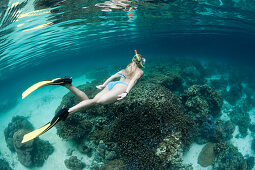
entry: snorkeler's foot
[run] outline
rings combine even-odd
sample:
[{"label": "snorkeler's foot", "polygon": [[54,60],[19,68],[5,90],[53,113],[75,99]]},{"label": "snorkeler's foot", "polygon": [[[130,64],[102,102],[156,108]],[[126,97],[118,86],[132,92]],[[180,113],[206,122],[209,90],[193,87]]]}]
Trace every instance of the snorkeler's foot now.
[{"label": "snorkeler's foot", "polygon": [[72,82],[72,77],[65,76],[65,77],[53,79],[51,84],[48,85],[65,85],[73,83]]},{"label": "snorkeler's foot", "polygon": [[62,121],[65,121],[69,114],[68,110],[70,109],[68,107],[67,109],[64,105],[57,113],[53,118],[51,121],[52,123],[56,121],[58,119]]},{"label": "snorkeler's foot", "polygon": [[33,131],[23,136],[22,144],[23,143],[24,143],[34,139],[39,136],[43,134],[49,130],[54,126],[60,121],[65,121],[68,115],[69,115],[68,108],[62,107],[53,118],[51,121],[40,128]]},{"label": "snorkeler's foot", "polygon": [[54,80],[49,80],[41,81],[35,84],[30,87],[25,91],[22,94],[22,99],[23,99],[29,95],[31,93],[37,89],[44,86],[51,85],[63,85],[61,86],[71,85],[72,81],[72,77],[69,77],[65,76],[65,77],[53,79]]}]

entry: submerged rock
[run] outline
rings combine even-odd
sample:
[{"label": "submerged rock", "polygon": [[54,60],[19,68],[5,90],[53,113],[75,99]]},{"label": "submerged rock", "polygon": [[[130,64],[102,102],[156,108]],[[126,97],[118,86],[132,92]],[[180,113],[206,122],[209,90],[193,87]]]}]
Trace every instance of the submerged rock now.
[{"label": "submerged rock", "polygon": [[223,92],[224,98],[225,99],[232,105],[235,105],[238,100],[241,99],[242,95],[242,88],[241,84],[232,84],[230,87],[229,91],[225,91]]},{"label": "submerged rock", "polygon": [[248,136],[247,135],[247,131],[249,127],[251,121],[250,116],[248,112],[244,112],[240,107],[235,107],[232,112],[231,111],[229,115],[231,120],[231,121],[237,125],[238,125],[239,129],[239,131],[242,137]]},{"label": "submerged rock", "polygon": [[215,157],[214,149],[214,145],[213,143],[209,143],[205,145],[202,150],[199,154],[198,159],[198,164],[199,164],[204,167],[210,166],[212,163]]},{"label": "submerged rock", "polygon": [[81,170],[85,168],[86,164],[84,163],[75,156],[72,156],[68,159],[67,159],[64,161],[65,165],[68,169],[75,170]]},{"label": "submerged rock", "polygon": [[215,137],[216,133],[215,124],[215,119],[219,117],[220,115],[220,111],[223,103],[221,95],[216,91],[209,86],[207,85],[193,85],[185,91],[185,92],[181,97],[182,102],[184,105],[187,113],[192,117],[196,124],[196,129],[200,129],[196,135],[196,142],[200,144],[203,144],[208,142]]},{"label": "submerged rock", "polygon": [[126,166],[123,160],[120,160],[117,159],[110,161],[106,164],[103,165],[98,169],[103,170],[114,170],[112,169],[117,170],[124,170],[125,165]]},{"label": "submerged rock", "polygon": [[[119,145],[121,156],[129,160],[129,163],[132,168],[144,169],[149,168],[161,168],[168,164],[163,163],[156,154],[154,148],[158,146],[164,139],[166,137],[177,131],[181,132],[180,140],[185,148],[188,146],[192,140],[192,136],[191,134],[194,129],[193,127],[194,123],[190,117],[185,113],[182,105],[178,98],[167,89],[159,85],[153,85],[150,89],[146,90],[148,84],[145,82],[141,82],[136,86],[125,100],[125,104],[119,103],[123,107],[117,109],[120,114],[113,122],[113,140]],[[173,159],[171,163],[175,162]],[[176,161],[176,163],[180,161]]]},{"label": "submerged rock", "polygon": [[239,169],[246,170],[252,170],[248,168],[248,164],[247,160],[245,160],[241,153],[240,153],[236,147],[229,143],[225,142],[223,143],[218,143],[215,145],[214,150],[217,156],[216,157],[213,162],[213,169],[216,170],[224,170],[222,169],[235,170]]},{"label": "submerged rock", "polygon": [[221,142],[229,140],[232,138],[232,135],[235,129],[235,125],[231,121],[227,121],[225,122],[221,120],[218,120],[215,125],[216,134],[215,135],[212,140],[212,141],[217,142]]},{"label": "submerged rock", "polygon": [[18,161],[19,159],[20,163],[27,167],[32,167],[33,165],[33,154],[34,150],[33,146],[34,144],[34,140],[30,140],[30,141],[23,144],[21,142],[23,138],[24,135],[29,132],[29,131],[22,129],[16,132],[15,133],[13,137],[14,141],[14,145],[15,151],[16,151],[18,156]]},{"label": "submerged rock", "polygon": [[0,161],[0,170],[12,170],[12,169],[9,165],[9,164],[5,159],[1,158]]},{"label": "submerged rock", "polygon": [[[96,146],[100,144],[99,141],[103,140],[105,145],[107,146],[106,149],[100,147],[99,153],[104,160],[109,159],[114,159],[114,152],[124,160],[132,167],[137,168],[142,168],[163,167],[163,163],[156,154],[155,147],[166,137],[176,131],[180,131],[181,135],[180,141],[182,142],[183,147],[187,147],[192,141],[192,134],[194,122],[185,112],[180,100],[168,89],[161,85],[148,81],[145,77],[136,85],[125,99],[105,106],[100,105],[87,108],[80,112],[70,115],[65,122],[60,122],[56,125],[59,136],[68,139],[73,139],[77,140],[77,135],[81,135],[80,141],[85,140],[91,140]],[[99,82],[97,81],[78,87],[90,97],[93,97],[98,91],[94,86]],[[69,107],[79,102],[70,92],[63,99],[60,108],[63,104]],[[84,130],[84,122],[88,121],[92,122],[92,128],[89,132]]]},{"label": "submerged rock", "polygon": [[6,144],[7,142],[7,147],[13,152],[15,152],[15,150],[13,142],[13,137],[14,133],[21,129],[27,130],[28,131],[32,131],[34,129],[32,125],[27,119],[26,117],[20,116],[16,116],[12,118],[12,120],[5,129],[4,132],[5,138]]},{"label": "submerged rock", "polygon": [[175,74],[170,74],[165,78],[166,79],[162,81],[162,85],[169,89],[170,90],[174,92],[175,91],[182,91],[183,89],[183,81],[181,77],[179,75]]},{"label": "submerged rock", "polygon": [[52,145],[47,141],[40,140],[39,138],[34,139],[29,141],[25,143],[21,143],[22,140],[24,135],[33,130],[33,128],[30,122],[26,120],[26,118],[21,116],[17,116],[12,119],[12,122],[8,124],[8,126],[5,130],[5,136],[8,140],[7,146],[12,150],[10,151],[16,152],[20,163],[27,167],[39,167],[43,165],[44,161],[48,159],[49,155],[53,153],[54,149]]},{"label": "submerged rock", "polygon": [[163,163],[163,167],[171,166],[180,167],[182,166],[182,162],[183,148],[180,138],[181,140],[181,134],[180,132],[176,132],[172,134],[165,137],[159,144],[156,150],[156,154],[160,159]]},{"label": "submerged rock", "polygon": [[89,157],[93,156],[92,155],[92,148],[90,148],[87,144],[83,143],[77,145],[79,146],[77,147],[79,152],[80,152],[87,155]]},{"label": "submerged rock", "polygon": [[215,118],[219,116],[220,112],[223,102],[221,95],[216,91],[209,86],[207,85],[194,85],[189,88],[186,91],[182,97],[182,101],[185,106],[186,109],[189,113],[194,119],[195,120],[203,120],[206,116],[210,114]]}]

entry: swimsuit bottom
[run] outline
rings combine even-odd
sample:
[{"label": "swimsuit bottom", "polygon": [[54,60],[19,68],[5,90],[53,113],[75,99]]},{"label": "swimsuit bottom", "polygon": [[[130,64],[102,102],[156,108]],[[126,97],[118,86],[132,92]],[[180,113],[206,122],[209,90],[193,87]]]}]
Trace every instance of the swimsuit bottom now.
[{"label": "swimsuit bottom", "polygon": [[113,81],[109,83],[108,86],[109,92],[115,85],[119,84],[123,84],[128,86],[128,84],[124,82],[120,81]]}]

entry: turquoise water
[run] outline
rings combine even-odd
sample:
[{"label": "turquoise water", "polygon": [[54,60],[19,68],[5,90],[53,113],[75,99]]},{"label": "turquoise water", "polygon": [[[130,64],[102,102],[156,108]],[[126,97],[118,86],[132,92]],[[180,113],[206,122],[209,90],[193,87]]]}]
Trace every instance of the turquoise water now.
[{"label": "turquoise water", "polygon": [[[0,101],[1,136],[0,153],[0,169],[7,164],[13,169],[58,169],[77,168],[94,169],[98,168],[147,169],[207,169],[252,169],[254,164],[255,146],[254,134],[255,118],[255,82],[253,74],[254,70],[255,20],[255,2],[247,0],[140,0],[136,1],[114,0],[107,1],[99,0],[80,0],[76,1],[66,0],[1,0],[0,5]],[[32,147],[36,160],[22,154],[32,155],[12,144],[14,133],[21,129],[31,130],[42,126],[52,118],[57,108],[64,104],[70,107],[77,103],[66,88],[59,86],[49,86],[38,89],[25,99],[21,99],[22,92],[35,83],[42,80],[50,80],[58,77],[73,76],[73,86],[77,86],[91,97],[97,93],[95,86],[104,81],[111,75],[124,68],[133,58],[135,49],[146,58],[145,74],[137,84],[126,99],[104,107],[97,106],[78,113],[40,137],[46,143],[36,141]],[[45,156],[39,148],[35,144],[45,149]],[[203,156],[202,148],[210,150]],[[204,156],[208,161],[199,159]],[[44,160],[38,158],[41,153]],[[16,118],[22,124],[15,122]],[[113,150],[112,145],[117,145]],[[77,156],[78,161],[72,156]]]}]

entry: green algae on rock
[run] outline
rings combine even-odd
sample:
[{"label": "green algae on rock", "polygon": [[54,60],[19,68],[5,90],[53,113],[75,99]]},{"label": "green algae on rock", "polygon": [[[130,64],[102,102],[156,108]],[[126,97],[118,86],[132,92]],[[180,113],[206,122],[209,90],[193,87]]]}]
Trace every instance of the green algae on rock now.
[{"label": "green algae on rock", "polygon": [[215,157],[214,149],[214,145],[213,143],[209,143],[205,145],[202,150],[199,154],[198,159],[198,164],[199,164],[204,167],[210,166],[212,163]]}]

